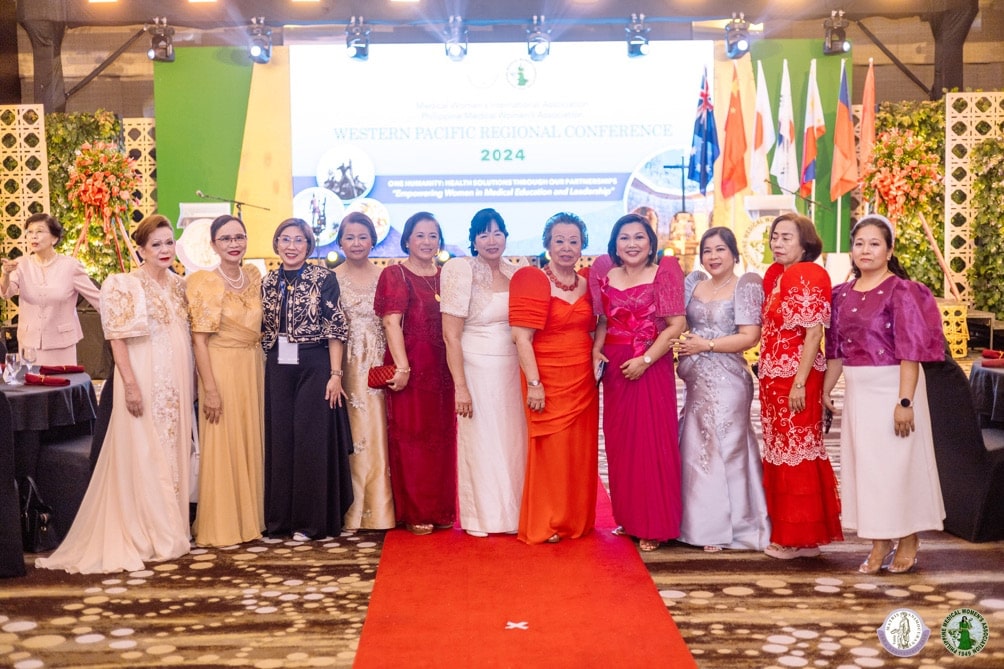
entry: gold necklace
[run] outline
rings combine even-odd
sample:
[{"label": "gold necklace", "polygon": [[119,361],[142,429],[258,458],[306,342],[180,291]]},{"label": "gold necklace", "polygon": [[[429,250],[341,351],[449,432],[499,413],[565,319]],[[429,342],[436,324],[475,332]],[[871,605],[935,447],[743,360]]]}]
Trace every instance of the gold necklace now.
[{"label": "gold necklace", "polygon": [[[435,285],[435,281],[430,281],[429,276],[418,273],[409,261],[407,263],[410,270],[414,275],[420,277],[428,287],[433,294],[436,301],[441,303],[441,297]],[[431,275],[435,278],[436,274]]]}]

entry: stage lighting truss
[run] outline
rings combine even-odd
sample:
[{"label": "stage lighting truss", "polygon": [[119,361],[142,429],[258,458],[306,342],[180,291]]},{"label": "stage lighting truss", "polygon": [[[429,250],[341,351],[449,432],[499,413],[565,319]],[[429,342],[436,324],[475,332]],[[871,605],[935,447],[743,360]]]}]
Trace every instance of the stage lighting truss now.
[{"label": "stage lighting truss", "polygon": [[248,32],[249,37],[248,52],[250,58],[253,62],[261,64],[266,64],[270,62],[272,45],[271,28],[265,25],[265,21],[264,17],[253,17]]},{"label": "stage lighting truss", "polygon": [[530,59],[536,62],[541,61],[549,54],[551,41],[550,36],[550,29],[545,27],[545,15],[534,15],[532,19],[532,25],[527,31],[527,49]]},{"label": "stage lighting truss", "polygon": [[650,49],[648,34],[651,28],[644,26],[645,14],[631,14],[629,25],[625,28],[627,45],[627,52],[629,57],[640,57],[648,54]]},{"label": "stage lighting truss", "polygon": [[151,45],[147,53],[149,59],[156,62],[174,62],[175,58],[173,43],[174,28],[167,25],[166,17],[153,17],[153,25],[146,25],[145,30],[151,34]]},{"label": "stage lighting truss", "polygon": [[356,17],[352,16],[346,30],[346,44],[347,56],[352,59],[363,60],[368,60],[370,28],[365,25],[363,16]]},{"label": "stage lighting truss", "polygon": [[846,37],[846,29],[850,23],[844,18],[844,10],[832,10],[830,18],[824,20],[824,39],[823,50],[825,55],[840,55],[849,52],[851,48],[851,43]]},{"label": "stage lighting truss", "polygon": [[447,30],[447,34],[445,42],[445,53],[451,60],[457,62],[462,61],[467,54],[468,50],[468,30],[460,16],[450,16]]},{"label": "stage lighting truss", "polygon": [[749,32],[750,24],[745,18],[744,13],[741,12],[737,13],[733,13],[732,18],[725,26],[725,32],[726,54],[730,59],[736,59],[740,58],[748,52],[750,47],[750,39]]}]

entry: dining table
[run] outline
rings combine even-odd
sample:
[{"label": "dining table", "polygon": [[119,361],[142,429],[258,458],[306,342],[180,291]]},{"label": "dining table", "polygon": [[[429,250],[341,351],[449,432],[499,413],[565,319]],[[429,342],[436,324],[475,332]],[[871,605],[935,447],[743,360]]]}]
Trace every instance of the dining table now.
[{"label": "dining table", "polygon": [[970,389],[975,410],[984,424],[988,421],[996,423],[1004,421],[1004,366],[987,366],[1001,364],[996,361],[991,361],[980,359],[973,362],[969,377]]}]

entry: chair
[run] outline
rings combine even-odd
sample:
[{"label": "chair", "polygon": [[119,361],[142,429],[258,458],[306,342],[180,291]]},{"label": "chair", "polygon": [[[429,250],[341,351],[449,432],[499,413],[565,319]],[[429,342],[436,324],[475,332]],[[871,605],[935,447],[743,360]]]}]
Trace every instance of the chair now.
[{"label": "chair", "polygon": [[974,408],[967,376],[955,360],[947,355],[943,362],[923,363],[930,406],[935,453],[946,511],[945,531],[972,542],[1004,540],[1004,449],[988,450],[984,435],[991,441],[1004,438],[1004,430],[992,428],[982,430]]},{"label": "chair", "polygon": [[14,468],[14,444],[10,404],[4,395],[0,392],[0,577],[10,577],[23,576],[25,572],[24,557],[21,530],[19,500],[16,488]]}]

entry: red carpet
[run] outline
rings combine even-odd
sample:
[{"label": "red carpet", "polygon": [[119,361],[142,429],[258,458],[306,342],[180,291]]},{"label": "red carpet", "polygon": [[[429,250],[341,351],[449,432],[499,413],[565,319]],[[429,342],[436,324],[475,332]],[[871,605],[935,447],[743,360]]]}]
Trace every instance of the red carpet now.
[{"label": "red carpet", "polygon": [[402,529],[387,533],[355,663],[356,668],[419,667],[592,667],[646,666],[697,667],[658,593],[630,538],[611,535],[614,525],[608,496],[600,485],[596,530],[586,538],[530,547],[511,536],[470,537],[459,530],[437,531],[431,536],[417,537]]}]

